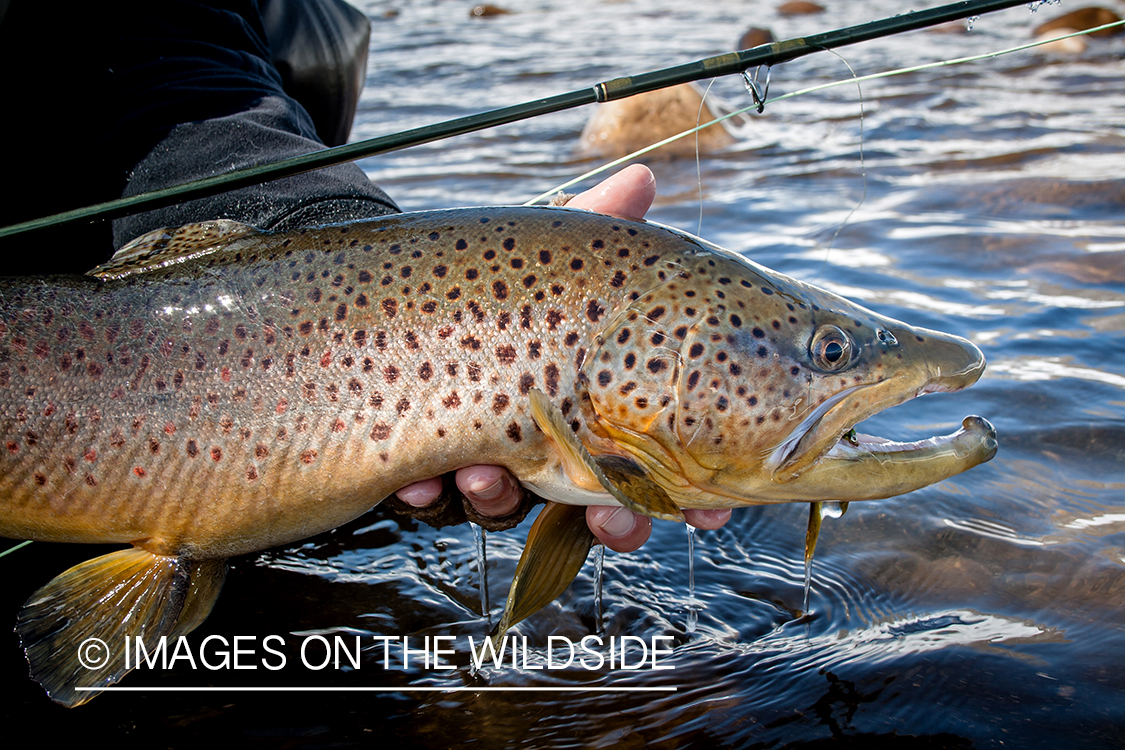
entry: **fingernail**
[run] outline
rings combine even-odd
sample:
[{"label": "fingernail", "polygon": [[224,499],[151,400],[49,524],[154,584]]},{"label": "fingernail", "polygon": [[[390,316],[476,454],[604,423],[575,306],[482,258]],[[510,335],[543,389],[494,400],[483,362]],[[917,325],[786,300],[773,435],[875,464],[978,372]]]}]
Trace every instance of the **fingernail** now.
[{"label": "fingernail", "polygon": [[478,500],[489,501],[497,499],[503,495],[506,490],[506,483],[503,477],[490,483],[483,479],[479,479],[471,483],[468,489]]},{"label": "fingernail", "polygon": [[424,489],[409,489],[407,490],[400,490],[396,493],[400,500],[414,507],[423,507],[428,505],[433,501],[433,497],[431,493]]},{"label": "fingernail", "polygon": [[635,525],[635,520],[632,512],[625,508],[617,508],[611,512],[598,524],[601,530],[609,536],[614,537],[621,537],[626,535],[632,531]]}]

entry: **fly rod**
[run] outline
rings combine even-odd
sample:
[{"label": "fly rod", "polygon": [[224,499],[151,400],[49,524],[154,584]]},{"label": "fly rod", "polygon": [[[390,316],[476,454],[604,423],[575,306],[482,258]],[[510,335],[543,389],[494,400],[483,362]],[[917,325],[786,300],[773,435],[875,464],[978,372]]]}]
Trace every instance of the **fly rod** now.
[{"label": "fly rod", "polygon": [[451,120],[242,169],[133,196],[84,207],[0,228],[0,237],[91,219],[112,219],[175,204],[405,148],[589,104],[607,102],[679,84],[743,72],[756,67],[786,62],[816,52],[837,48],[1024,4],[1027,0],[964,0],[964,1],[804,37],[790,39],[646,73],[612,79],[584,89]]}]

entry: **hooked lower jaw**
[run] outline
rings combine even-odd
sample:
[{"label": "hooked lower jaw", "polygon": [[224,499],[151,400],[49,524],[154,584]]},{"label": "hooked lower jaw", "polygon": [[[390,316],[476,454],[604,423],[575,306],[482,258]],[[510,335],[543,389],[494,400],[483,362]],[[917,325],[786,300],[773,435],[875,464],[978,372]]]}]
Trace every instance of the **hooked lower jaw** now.
[{"label": "hooked lower jaw", "polygon": [[995,455],[998,446],[994,427],[984,418],[972,414],[963,420],[961,429],[948,435],[932,437],[913,442],[899,442],[855,432],[854,428],[844,435],[823,457],[829,459],[856,460],[876,454],[884,458],[907,460],[927,460],[947,456],[958,459],[976,458],[974,465],[988,461]]}]

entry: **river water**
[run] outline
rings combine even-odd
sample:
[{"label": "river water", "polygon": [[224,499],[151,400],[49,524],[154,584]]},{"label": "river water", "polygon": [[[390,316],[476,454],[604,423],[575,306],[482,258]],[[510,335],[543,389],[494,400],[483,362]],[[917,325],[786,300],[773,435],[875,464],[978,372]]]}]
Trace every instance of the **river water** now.
[{"label": "river water", "polygon": [[[680,525],[657,523],[652,541],[636,553],[604,556],[604,635],[670,638],[656,668],[470,669],[467,642],[488,632],[479,612],[473,533],[468,527],[434,531],[378,510],[333,533],[236,561],[214,613],[192,638],[248,636],[251,646],[276,633],[285,639],[285,669],[135,672],[123,684],[137,686],[388,687],[386,693],[129,693],[105,696],[72,712],[50,705],[24,677],[13,646],[4,654],[8,728],[33,723],[44,736],[96,736],[148,746],[193,747],[221,741],[247,746],[340,747],[388,741],[415,746],[639,747],[654,746],[986,748],[1125,745],[1125,224],[1125,144],[1122,39],[1113,37],[1072,55],[1034,51],[839,87],[774,103],[739,127],[735,145],[696,159],[650,158],[659,188],[650,219],[682,228],[903,321],[965,336],[983,348],[990,367],[972,390],[917,400],[871,420],[863,430],[902,440],[952,432],[965,414],[982,414],[996,425],[1001,449],[994,461],[946,482],[899,498],[854,505],[842,519],[825,521],[813,569],[809,617],[801,617],[806,506],[742,508],[722,530],[696,534],[694,574],[699,623],[689,634],[687,536]],[[471,20],[466,2],[368,2],[374,26],[368,80],[352,138],[375,136],[722,53],[750,26],[767,26],[781,39],[891,16],[911,8],[889,0],[827,1],[825,14],[782,18],[770,2],[534,0],[510,4],[511,14]],[[570,111],[367,160],[361,164],[406,210],[521,202],[598,164],[574,151],[589,109]],[[805,58],[772,70],[771,96],[857,75],[998,50],[1026,42],[1034,25],[1077,4],[998,12],[946,33],[916,32]],[[579,639],[595,630],[593,564],[564,596],[515,631],[527,638],[529,667],[566,657],[546,648],[548,635]],[[21,597],[90,551],[36,544],[22,553]],[[499,607],[529,524],[488,537],[488,572],[495,609]],[[298,644],[314,635],[362,642],[361,662],[316,670],[301,664]],[[371,636],[449,638],[451,670],[426,669],[419,652],[404,669],[400,647],[385,651]],[[709,94],[739,107],[751,103],[739,80],[722,80]],[[553,687],[568,692],[418,691],[454,687]],[[576,691],[609,687],[676,688],[665,692]],[[3,610],[10,622],[20,599],[12,595]]]}]

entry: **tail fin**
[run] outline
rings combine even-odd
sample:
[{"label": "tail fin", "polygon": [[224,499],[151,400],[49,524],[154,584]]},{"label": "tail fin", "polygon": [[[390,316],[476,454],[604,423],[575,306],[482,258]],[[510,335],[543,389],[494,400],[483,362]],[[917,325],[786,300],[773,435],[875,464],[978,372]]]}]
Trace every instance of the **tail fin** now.
[{"label": "tail fin", "polygon": [[220,591],[226,572],[225,559],[196,561],[178,557],[159,556],[136,548],[107,554],[72,567],[35,592],[20,611],[16,629],[30,665],[31,676],[55,702],[71,707],[83,704],[110,685],[118,682],[136,664],[126,664],[126,639],[135,644],[138,637],[149,652],[156,648],[162,636],[177,637],[191,631],[207,617]]}]

